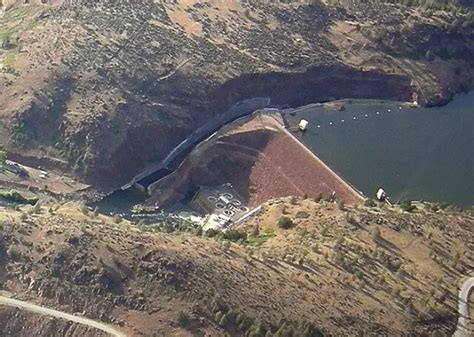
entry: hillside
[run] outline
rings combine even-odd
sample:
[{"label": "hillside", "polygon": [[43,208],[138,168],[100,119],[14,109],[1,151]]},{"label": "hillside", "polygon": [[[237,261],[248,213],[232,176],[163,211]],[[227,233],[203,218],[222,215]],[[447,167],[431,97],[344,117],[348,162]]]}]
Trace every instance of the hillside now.
[{"label": "hillside", "polygon": [[145,1],[141,3],[75,0],[56,1],[32,1],[24,6],[18,1],[4,1],[0,19],[0,145],[19,157],[74,174],[94,185],[110,189],[126,182],[145,166],[163,157],[198,126],[240,100],[256,96],[270,96],[276,105],[298,105],[347,97],[411,100],[415,92],[421,105],[444,104],[454,93],[472,88],[473,69],[472,11],[466,7],[440,6],[431,8],[376,1],[348,3],[343,1],[313,2],[294,1],[269,3],[229,1],[183,1],[167,2]]},{"label": "hillside", "polygon": [[[315,336],[326,335],[415,336],[450,335],[456,326],[457,288],[473,266],[473,216],[453,210],[418,204],[411,214],[397,207],[365,206],[354,208],[322,200],[290,198],[272,200],[263,206],[263,211],[223,237],[218,233],[204,235],[183,223],[177,231],[168,224],[138,225],[90,213],[76,204],[46,205],[39,208],[25,206],[17,211],[2,209],[1,216],[0,280],[6,293],[14,293],[17,298],[109,323],[131,336],[193,335],[222,336],[242,336],[246,332],[253,336]],[[31,333],[46,337],[44,327],[52,324],[27,313],[12,313],[2,309],[2,323],[8,317],[9,332],[26,325]],[[72,327],[70,336],[94,336],[98,334]],[[291,227],[286,230],[277,224],[283,222]],[[288,217],[290,221],[281,221],[280,217]]]}]

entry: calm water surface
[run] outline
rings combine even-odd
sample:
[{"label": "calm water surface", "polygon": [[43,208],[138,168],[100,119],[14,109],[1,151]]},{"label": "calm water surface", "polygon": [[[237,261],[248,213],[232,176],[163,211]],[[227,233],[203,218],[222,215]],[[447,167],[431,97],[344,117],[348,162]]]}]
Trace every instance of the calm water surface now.
[{"label": "calm water surface", "polygon": [[457,96],[451,103],[443,107],[414,109],[397,102],[384,102],[372,100],[355,100],[345,105],[345,111],[333,111],[321,106],[305,109],[294,116],[286,115],[290,125],[296,125],[301,118],[307,119],[309,123],[307,132],[297,136],[332,168],[366,195],[372,197],[381,185],[395,201],[403,199],[426,200],[451,203],[463,206],[474,205],[474,92]]}]

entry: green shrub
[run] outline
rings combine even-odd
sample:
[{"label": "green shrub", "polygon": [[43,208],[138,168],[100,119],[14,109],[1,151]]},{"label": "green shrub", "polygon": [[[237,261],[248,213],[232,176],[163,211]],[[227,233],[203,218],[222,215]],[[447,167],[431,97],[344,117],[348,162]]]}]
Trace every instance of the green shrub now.
[{"label": "green shrub", "polygon": [[416,208],[417,207],[411,204],[413,203],[409,200],[405,200],[400,203],[400,205],[401,209],[407,212],[411,212],[415,210]]},{"label": "green shrub", "polygon": [[214,237],[221,233],[221,231],[211,228],[209,229],[205,232],[205,235],[208,237]]},{"label": "green shrub", "polygon": [[370,207],[375,207],[377,205],[375,201],[372,199],[366,199],[364,203],[365,206]]},{"label": "green shrub", "polygon": [[295,216],[296,218],[300,219],[300,218],[304,219],[309,218],[310,215],[305,211],[298,211]]},{"label": "green shrub", "polygon": [[228,231],[223,232],[223,238],[230,241],[236,242],[241,239],[245,240],[247,237],[247,233],[240,231],[232,229],[226,230]]},{"label": "green shrub", "polygon": [[283,229],[288,229],[292,227],[293,226],[293,222],[289,217],[283,216],[279,218],[278,222],[278,226]]}]

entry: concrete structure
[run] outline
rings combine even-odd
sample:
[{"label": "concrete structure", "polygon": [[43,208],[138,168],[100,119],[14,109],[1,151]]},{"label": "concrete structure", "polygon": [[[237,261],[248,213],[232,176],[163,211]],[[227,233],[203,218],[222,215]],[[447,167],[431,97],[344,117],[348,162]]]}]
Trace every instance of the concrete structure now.
[{"label": "concrete structure", "polygon": [[211,228],[223,230],[246,215],[250,210],[244,203],[243,199],[233,188],[231,184],[225,184],[217,187],[201,187],[194,197],[191,203],[192,207],[204,214],[208,214],[209,215],[203,225],[203,229],[207,230]]}]

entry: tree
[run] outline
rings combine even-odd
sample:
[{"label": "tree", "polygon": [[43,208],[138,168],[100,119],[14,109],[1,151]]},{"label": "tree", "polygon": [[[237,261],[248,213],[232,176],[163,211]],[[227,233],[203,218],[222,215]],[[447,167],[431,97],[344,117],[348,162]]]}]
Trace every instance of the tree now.
[{"label": "tree", "polygon": [[377,226],[376,226],[372,229],[371,234],[374,241],[378,241],[381,237],[381,232],[379,227]]},{"label": "tree", "polygon": [[372,199],[367,199],[366,201],[365,199],[364,205],[368,207],[374,207],[376,206],[376,202]]},{"label": "tree", "polygon": [[250,337],[262,337],[264,332],[261,323],[257,320],[255,320],[252,325],[251,325],[247,331],[247,336]]},{"label": "tree", "polygon": [[6,34],[1,38],[0,39],[0,48],[3,49],[8,49],[10,46],[11,45],[10,40],[10,34]]},{"label": "tree", "polygon": [[226,252],[230,249],[231,245],[230,241],[226,240],[223,240],[221,244],[221,249],[225,252]]},{"label": "tree", "polygon": [[293,222],[289,217],[283,216],[279,218],[278,222],[278,226],[283,229],[288,229],[292,227],[293,226]]},{"label": "tree", "polygon": [[89,208],[87,206],[83,205],[81,205],[80,209],[83,214],[87,216],[89,215]]},{"label": "tree", "polygon": [[253,227],[251,232],[251,236],[254,237],[260,236],[259,235],[259,229],[258,225],[256,225],[254,226]]},{"label": "tree", "polygon": [[298,219],[304,219],[309,218],[310,215],[305,211],[298,211],[295,216]]},{"label": "tree", "polygon": [[275,337],[282,337],[287,336],[286,331],[286,325],[284,322],[275,333],[274,336]]},{"label": "tree", "polygon": [[198,236],[202,236],[203,232],[203,230],[201,226],[198,226],[195,231],[195,235]]},{"label": "tree", "polygon": [[337,202],[337,206],[339,210],[345,210],[345,200],[341,199],[340,198]]},{"label": "tree", "polygon": [[233,229],[228,229],[228,230],[222,233],[222,237],[227,240],[229,240],[235,242],[241,239],[244,239],[244,241],[247,237],[247,233]]},{"label": "tree", "polygon": [[228,321],[228,316],[225,314],[223,314],[221,318],[218,323],[219,323],[220,326],[225,327],[228,323],[229,319]]},{"label": "tree", "polygon": [[318,203],[323,199],[323,197],[322,193],[319,193],[314,199],[315,202]]},{"label": "tree", "polygon": [[205,232],[205,235],[208,237],[214,237],[220,233],[221,232],[215,229],[211,228],[209,229]]},{"label": "tree", "polygon": [[413,203],[409,200],[405,200],[400,203],[400,205],[401,209],[407,212],[411,212],[415,210],[416,208],[417,207],[411,204]]},{"label": "tree", "polygon": [[322,236],[326,236],[327,232],[328,234],[329,228],[328,226],[324,226],[321,230],[320,233]]},{"label": "tree", "polygon": [[216,322],[218,322],[219,323],[223,315],[224,314],[220,311],[218,311],[217,313],[216,311],[215,318],[214,316]]},{"label": "tree", "polygon": [[180,310],[177,314],[176,318],[176,322],[182,327],[187,326],[185,325],[189,324],[189,318],[187,314],[184,311]]},{"label": "tree", "polygon": [[400,288],[398,286],[394,288],[393,288],[391,293],[392,297],[397,298],[400,296],[400,292],[401,292]]},{"label": "tree", "polygon": [[293,205],[297,205],[298,200],[297,199],[295,196],[291,196],[290,200],[290,204]]},{"label": "tree", "polygon": [[7,155],[5,151],[1,150],[0,151],[0,165],[1,165],[5,164],[7,157]]},{"label": "tree", "polygon": [[428,50],[425,54],[425,56],[426,60],[430,61],[434,60],[434,56],[432,51],[430,50]]}]

